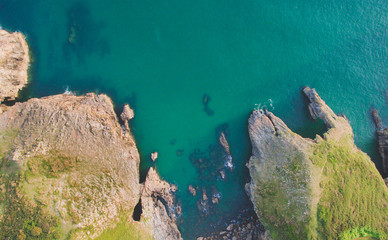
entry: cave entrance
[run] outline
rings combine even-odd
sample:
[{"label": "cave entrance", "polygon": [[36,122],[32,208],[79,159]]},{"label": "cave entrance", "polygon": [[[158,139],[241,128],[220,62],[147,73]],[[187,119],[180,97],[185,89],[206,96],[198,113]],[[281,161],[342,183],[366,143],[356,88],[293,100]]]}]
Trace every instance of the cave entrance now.
[{"label": "cave entrance", "polygon": [[135,207],[133,212],[133,216],[132,217],[134,221],[140,221],[142,213],[142,206],[141,199],[140,197],[139,201]]}]

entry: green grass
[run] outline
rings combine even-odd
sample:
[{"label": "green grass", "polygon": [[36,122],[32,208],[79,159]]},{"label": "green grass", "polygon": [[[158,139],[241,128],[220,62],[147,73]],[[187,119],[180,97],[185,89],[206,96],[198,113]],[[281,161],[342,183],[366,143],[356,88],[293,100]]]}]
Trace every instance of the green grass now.
[{"label": "green grass", "polygon": [[311,219],[309,215],[303,213],[310,212],[309,205],[309,195],[310,191],[308,187],[308,183],[309,179],[306,161],[301,153],[296,150],[294,150],[285,161],[282,166],[276,166],[274,171],[270,173],[270,178],[258,179],[256,191],[258,198],[256,202],[257,210],[264,224],[271,232],[274,239],[306,239],[309,231],[308,229]]},{"label": "green grass", "polygon": [[122,213],[119,221],[114,228],[108,229],[107,229],[95,240],[152,240],[151,234],[149,230],[138,222],[128,222],[128,217],[126,217]]},{"label": "green grass", "polygon": [[[360,237],[371,237],[377,239],[387,239],[388,225],[388,191],[380,175],[368,156],[354,147],[352,136],[346,136],[336,143],[332,140],[326,141],[321,141],[314,150],[311,160],[318,166],[322,167],[322,175],[320,185],[323,190],[318,206],[317,214],[319,239],[354,239]],[[370,235],[364,235],[367,231]]]},{"label": "green grass", "polygon": [[47,209],[43,206],[29,199],[24,195],[23,188],[23,178],[19,172],[15,172],[10,174],[0,174],[0,184],[4,185],[6,190],[5,195],[2,195],[0,199],[0,203],[4,204],[4,211],[2,215],[2,219],[0,221],[0,239],[59,239],[62,235],[60,228],[61,223],[58,217],[48,213]]},{"label": "green grass", "polygon": [[53,178],[58,177],[62,172],[69,171],[76,166],[76,159],[64,156],[56,152],[52,151],[49,154],[36,156],[29,158],[27,165],[27,169],[26,176],[41,175],[45,176],[49,178]]}]

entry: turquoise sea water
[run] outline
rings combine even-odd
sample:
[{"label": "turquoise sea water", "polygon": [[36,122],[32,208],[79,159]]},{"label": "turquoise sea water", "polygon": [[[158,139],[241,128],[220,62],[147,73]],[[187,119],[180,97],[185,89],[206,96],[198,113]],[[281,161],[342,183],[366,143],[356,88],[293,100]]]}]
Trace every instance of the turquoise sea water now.
[{"label": "turquoise sea water", "polygon": [[[198,0],[194,1],[170,0],[161,1],[99,0],[80,1],[69,0],[0,0],[0,24],[4,29],[23,32],[27,37],[33,56],[30,87],[26,93],[28,97],[40,97],[64,92],[67,88],[80,94],[92,91],[106,93],[112,97],[118,110],[127,102],[135,109],[135,118],[131,124],[141,154],[143,174],[152,163],[149,158],[151,152],[158,151],[159,157],[155,165],[162,177],[179,187],[178,197],[184,211],[179,226],[185,239],[193,239],[200,234],[225,225],[226,221],[251,206],[244,192],[244,184],[249,180],[245,164],[251,154],[246,122],[252,109],[264,105],[285,121],[291,129],[307,137],[312,137],[322,129],[322,125],[310,120],[300,88],[307,85],[314,88],[335,112],[345,114],[353,127],[357,146],[369,154],[380,170],[382,165],[376,151],[373,126],[369,113],[372,106],[379,110],[386,124],[388,113],[388,4],[385,0],[333,1],[277,0],[269,1]],[[229,141],[235,167],[234,171],[226,171],[226,181],[204,178],[190,160],[191,153],[200,151],[205,160],[210,158],[209,148],[217,144],[216,131],[223,124],[228,125]],[[222,198],[208,216],[200,216],[196,203],[199,197],[193,197],[186,191],[189,184],[207,188],[208,194],[215,187],[221,192]],[[211,98],[204,112],[203,98],[205,94]]]}]

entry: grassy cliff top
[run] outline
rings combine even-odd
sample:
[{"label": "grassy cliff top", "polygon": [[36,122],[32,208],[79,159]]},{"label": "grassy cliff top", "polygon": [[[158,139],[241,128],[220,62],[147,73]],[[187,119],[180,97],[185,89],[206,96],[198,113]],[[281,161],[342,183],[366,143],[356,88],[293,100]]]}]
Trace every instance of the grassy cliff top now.
[{"label": "grassy cliff top", "polygon": [[253,151],[249,164],[250,173],[252,178],[249,191],[257,213],[267,228],[269,228],[274,239],[356,239],[360,237],[369,237],[373,239],[387,239],[388,225],[388,191],[383,180],[370,158],[355,146],[351,127],[346,118],[335,115],[314,90],[307,88],[303,91],[310,100],[309,109],[313,117],[320,118],[325,122],[328,129],[323,138],[318,136],[313,140],[304,138],[294,133],[278,118],[271,113],[256,110],[252,114],[249,121],[249,129]]}]

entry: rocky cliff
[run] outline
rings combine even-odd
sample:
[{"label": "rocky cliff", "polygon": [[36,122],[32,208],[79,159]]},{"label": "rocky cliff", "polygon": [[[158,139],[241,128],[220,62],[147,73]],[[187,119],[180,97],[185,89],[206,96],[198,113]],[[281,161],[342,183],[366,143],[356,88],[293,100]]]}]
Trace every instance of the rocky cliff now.
[{"label": "rocky cliff", "polygon": [[376,109],[372,109],[372,115],[376,128],[376,132],[379,152],[382,160],[383,170],[384,177],[388,177],[388,128],[383,126],[383,123]]},{"label": "rocky cliff", "polygon": [[[84,239],[180,239],[180,234],[166,207],[161,202],[168,201],[168,208],[173,208],[174,200],[170,192],[170,185],[160,179],[156,172],[152,168],[145,184],[139,184],[139,154],[127,121],[133,117],[133,111],[126,104],[122,115],[124,126],[119,124],[112,102],[106,95],[90,93],[83,96],[64,94],[29,100],[4,109],[0,114],[0,239]],[[132,219],[134,209],[141,196],[143,200],[145,216],[138,222]],[[14,41],[9,41],[2,49],[14,49]],[[12,62],[15,55],[9,54],[4,62]],[[14,92],[10,90],[7,99]]]},{"label": "rocky cliff", "polygon": [[181,235],[175,223],[176,218],[180,213],[180,206],[177,211],[174,202],[173,194],[177,189],[165,181],[161,180],[154,168],[150,168],[148,173],[141,193],[142,213],[142,219],[147,227],[148,226],[156,240],[163,240],[168,239],[175,240],[182,239]]},{"label": "rocky cliff", "polygon": [[30,59],[29,58],[29,50],[28,46],[24,37],[21,33],[9,33],[6,31],[0,29],[0,103],[7,100],[14,100],[18,95],[19,90],[23,88],[27,83],[27,70],[29,66]]},{"label": "rocky cliff", "polygon": [[283,121],[270,112],[257,110],[252,113],[249,119],[249,130],[252,146],[252,155],[248,165],[251,177],[248,193],[254,205],[261,222],[269,229],[274,239],[336,239],[340,238],[351,239],[361,236],[384,238],[388,230],[388,192],[383,180],[369,157],[358,149],[354,144],[351,126],[345,117],[337,116],[325,103],[314,90],[307,87],[303,90],[309,101],[308,108],[313,118],[321,118],[325,123],[328,129],[323,138],[318,135],[314,140],[304,138],[291,131]]}]

